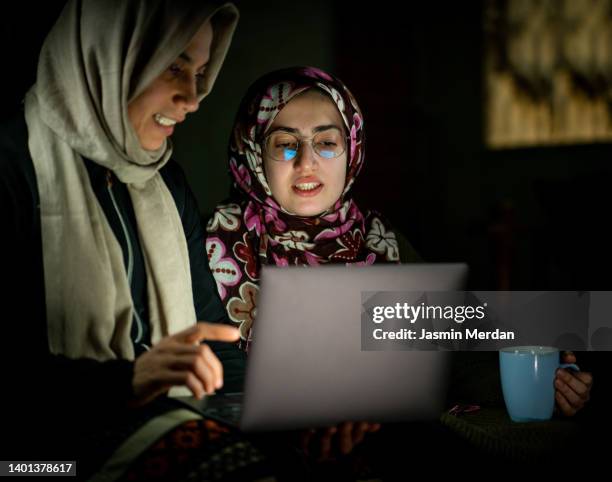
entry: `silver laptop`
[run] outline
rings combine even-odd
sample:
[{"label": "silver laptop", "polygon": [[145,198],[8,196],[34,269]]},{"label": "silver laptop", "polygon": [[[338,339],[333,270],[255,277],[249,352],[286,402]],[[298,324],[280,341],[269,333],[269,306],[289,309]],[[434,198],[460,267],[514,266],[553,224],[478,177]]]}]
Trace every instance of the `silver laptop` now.
[{"label": "silver laptop", "polygon": [[440,291],[463,290],[468,268],[465,264],[410,264],[405,265],[379,265],[364,267],[337,265],[283,268],[264,266],[261,273],[259,300],[245,379],[244,393],[209,396],[200,401],[192,397],[182,400],[207,416],[234,425],[247,432],[282,430],[326,426],[345,421],[362,421],[381,422],[437,419],[444,407],[450,353],[435,351],[363,351],[361,343],[361,291]]}]

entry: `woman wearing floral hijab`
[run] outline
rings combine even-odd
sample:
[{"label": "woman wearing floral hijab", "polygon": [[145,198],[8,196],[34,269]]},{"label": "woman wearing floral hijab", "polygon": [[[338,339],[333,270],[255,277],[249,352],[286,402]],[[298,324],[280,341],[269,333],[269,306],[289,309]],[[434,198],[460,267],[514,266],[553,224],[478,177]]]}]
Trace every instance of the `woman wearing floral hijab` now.
[{"label": "woman wearing floral hijab", "polygon": [[[381,215],[373,211],[362,211],[352,197],[350,190],[363,165],[365,133],[362,114],[353,96],[340,80],[318,69],[307,67],[297,67],[269,73],[255,82],[244,97],[238,112],[229,148],[229,164],[235,195],[230,201],[218,206],[208,224],[207,251],[211,268],[230,319],[240,327],[243,348],[248,346],[256,307],[260,267],[266,263],[280,266],[337,263],[364,265],[399,262],[400,254],[395,234]],[[416,258],[415,254],[411,252],[402,259]]]},{"label": "woman wearing floral hijab", "polygon": [[[239,109],[229,148],[229,163],[235,196],[228,202],[217,207],[207,227],[208,234],[206,246],[212,272],[230,320],[240,326],[242,346],[248,349],[252,331],[258,329],[253,323],[257,302],[259,271],[265,263],[279,266],[339,263],[367,265],[400,261],[418,261],[418,257],[408,244],[399,252],[396,236],[379,213],[361,210],[351,196],[350,189],[364,162],[364,121],[356,101],[346,87],[335,77],[314,68],[300,67],[272,72],[256,81],[248,91]],[[590,373],[582,372],[572,379],[568,373],[560,373],[555,381],[557,406],[565,415],[574,415],[588,401],[592,378]],[[346,423],[337,428],[341,446],[348,450],[363,438],[363,430],[372,431],[372,425],[360,423],[347,428]],[[330,430],[322,436],[321,451],[329,453]],[[573,354],[566,362],[576,362]]]}]

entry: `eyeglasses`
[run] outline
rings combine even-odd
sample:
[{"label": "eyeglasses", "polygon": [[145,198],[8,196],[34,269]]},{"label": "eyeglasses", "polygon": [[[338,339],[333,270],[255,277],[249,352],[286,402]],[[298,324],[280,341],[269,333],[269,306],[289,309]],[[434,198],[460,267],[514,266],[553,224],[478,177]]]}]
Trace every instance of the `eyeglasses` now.
[{"label": "eyeglasses", "polygon": [[276,131],[267,136],[264,143],[265,151],[274,161],[285,162],[293,161],[296,157],[302,145],[309,141],[312,148],[315,153],[322,158],[327,159],[337,158],[344,153],[346,149],[347,139],[339,129],[331,128],[316,134],[310,138],[303,138],[288,132],[282,131]]}]

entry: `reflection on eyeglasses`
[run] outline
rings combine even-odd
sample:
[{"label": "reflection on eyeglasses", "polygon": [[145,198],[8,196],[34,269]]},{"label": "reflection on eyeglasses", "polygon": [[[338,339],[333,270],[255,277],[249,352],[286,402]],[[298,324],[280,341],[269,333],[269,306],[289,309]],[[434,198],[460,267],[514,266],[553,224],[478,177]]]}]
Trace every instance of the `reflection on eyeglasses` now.
[{"label": "reflection on eyeglasses", "polygon": [[330,159],[337,158],[345,152],[346,148],[346,138],[340,130],[336,128],[331,128],[324,131],[319,132],[310,138],[304,138],[288,132],[282,131],[276,131],[267,136],[265,140],[265,148],[266,154],[276,161],[285,162],[292,161],[296,158],[301,146],[309,142],[314,152],[320,157],[324,159]]}]

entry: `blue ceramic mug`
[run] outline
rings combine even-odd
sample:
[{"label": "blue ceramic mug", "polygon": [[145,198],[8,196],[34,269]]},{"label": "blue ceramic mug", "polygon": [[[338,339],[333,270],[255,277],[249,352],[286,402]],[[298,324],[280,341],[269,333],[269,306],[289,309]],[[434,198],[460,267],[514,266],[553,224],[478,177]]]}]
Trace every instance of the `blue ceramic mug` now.
[{"label": "blue ceramic mug", "polygon": [[541,421],[551,419],[555,403],[555,394],[554,379],[558,368],[569,368],[579,372],[578,366],[574,364],[560,364],[560,352],[558,348],[537,346],[519,346],[505,348],[499,351],[501,382],[506,407],[511,419],[516,422]]}]

